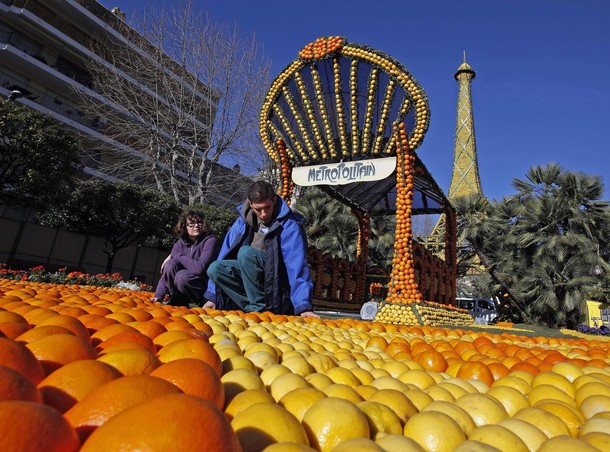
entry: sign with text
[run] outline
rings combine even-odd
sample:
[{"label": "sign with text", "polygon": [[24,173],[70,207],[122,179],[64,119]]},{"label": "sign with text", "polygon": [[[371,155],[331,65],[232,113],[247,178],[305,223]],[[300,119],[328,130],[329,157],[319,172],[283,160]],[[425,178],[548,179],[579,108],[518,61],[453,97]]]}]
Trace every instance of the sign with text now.
[{"label": "sign with text", "polygon": [[380,180],[385,178],[392,174],[396,166],[396,157],[383,158],[316,165],[293,168],[292,175],[293,181],[298,185],[303,186],[326,185],[342,185],[357,182],[362,182]]}]

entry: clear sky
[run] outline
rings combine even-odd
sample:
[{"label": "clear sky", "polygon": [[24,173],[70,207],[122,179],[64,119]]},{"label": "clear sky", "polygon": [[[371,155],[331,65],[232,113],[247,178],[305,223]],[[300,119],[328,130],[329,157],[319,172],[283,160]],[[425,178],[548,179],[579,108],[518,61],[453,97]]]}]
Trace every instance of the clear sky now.
[{"label": "clear sky", "polygon": [[[475,126],[482,186],[485,196],[494,200],[515,193],[510,183],[514,177],[524,177],[528,167],[556,162],[568,169],[602,176],[606,185],[605,197],[610,199],[610,0],[263,0],[194,0],[216,21],[235,24],[245,37],[254,34],[271,60],[273,77],[294,60],[302,47],[320,36],[341,35],[351,42],[371,46],[399,60],[420,83],[429,97],[431,116],[430,127],[418,154],[444,191],[448,191],[451,178],[457,97],[457,82],[452,78],[466,51],[467,61],[478,74],[472,84]],[[176,0],[97,0],[107,7],[119,6],[129,17],[149,5],[172,5]]]}]

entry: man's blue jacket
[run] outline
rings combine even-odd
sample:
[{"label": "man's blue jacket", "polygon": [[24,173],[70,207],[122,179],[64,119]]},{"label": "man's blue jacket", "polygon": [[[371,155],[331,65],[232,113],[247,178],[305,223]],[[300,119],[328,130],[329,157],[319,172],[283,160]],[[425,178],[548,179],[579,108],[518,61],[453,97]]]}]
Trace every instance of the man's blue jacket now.
[{"label": "man's blue jacket", "polygon": [[[303,226],[303,218],[300,214],[293,212],[281,197],[277,195],[278,215],[269,228],[269,232],[265,236],[264,256],[265,266],[265,309],[278,314],[298,315],[303,312],[314,310],[311,302],[313,291],[313,284],[307,259],[308,244]],[[236,259],[237,252],[241,246],[250,245],[255,231],[253,226],[248,223],[244,216],[244,203],[238,206],[239,216],[227,233],[218,256],[218,260],[229,259]],[[229,308],[220,290],[216,290],[215,284],[210,279],[205,298],[214,301],[219,309]]]}]

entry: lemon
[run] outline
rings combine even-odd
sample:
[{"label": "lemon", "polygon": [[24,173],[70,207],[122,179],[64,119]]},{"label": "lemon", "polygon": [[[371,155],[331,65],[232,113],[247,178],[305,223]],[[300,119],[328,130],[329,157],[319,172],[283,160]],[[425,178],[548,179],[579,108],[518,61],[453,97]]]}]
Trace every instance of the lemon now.
[{"label": "lemon", "polygon": [[384,435],[380,435],[375,441],[381,448],[387,452],[424,452],[424,450],[416,441],[401,434],[386,434]]},{"label": "lemon", "polygon": [[236,369],[228,372],[221,377],[221,381],[225,392],[225,406],[240,392],[250,389],[264,390],[265,388],[263,381],[260,378],[257,372],[246,369]]},{"label": "lemon", "polygon": [[371,436],[376,439],[379,434],[402,434],[403,428],[400,420],[396,414],[387,406],[377,402],[371,401],[364,401],[357,404],[358,408],[364,413],[368,420]]},{"label": "lemon", "polygon": [[360,403],[363,399],[356,390],[352,387],[345,384],[338,384],[334,383],[324,387],[321,391],[329,397],[335,397],[345,399],[350,401],[354,403]]},{"label": "lemon", "polygon": [[457,447],[453,452],[501,452],[501,449],[499,449],[483,442],[475,440],[466,440]]},{"label": "lemon", "polygon": [[281,364],[275,364],[270,366],[265,369],[260,373],[260,377],[264,384],[267,389],[268,389],[273,381],[279,376],[285,374],[291,373],[290,369],[285,366]]},{"label": "lemon", "polygon": [[533,407],[529,407],[518,411],[513,417],[513,419],[519,419],[529,423],[541,430],[548,438],[564,435],[569,436],[570,432],[565,423],[558,417],[542,409]]},{"label": "lemon", "polygon": [[286,394],[294,389],[301,388],[310,387],[310,384],[300,375],[291,373],[288,373],[277,376],[270,384],[269,391],[273,398],[278,401]]},{"label": "lemon", "polygon": [[595,417],[585,421],[582,425],[579,433],[580,437],[581,437],[590,433],[597,432],[605,433],[610,435],[610,418]]},{"label": "lemon", "polygon": [[434,401],[428,405],[421,411],[437,411],[446,414],[456,421],[462,430],[467,435],[469,435],[471,431],[475,429],[476,425],[471,417],[464,409],[453,403],[446,401]]},{"label": "lemon", "polygon": [[411,416],[415,415],[418,411],[416,407],[407,397],[404,393],[393,389],[382,389],[377,391],[369,397],[368,401],[378,402],[390,408],[398,417],[403,425],[404,425]]},{"label": "lemon", "polygon": [[224,411],[226,416],[230,420],[250,406],[257,403],[266,402],[271,403],[275,401],[268,392],[258,389],[250,389],[239,393],[227,404]]},{"label": "lemon", "polygon": [[355,438],[342,442],[331,450],[334,452],[351,452],[355,451],[364,452],[384,452],[384,450],[376,443],[372,440],[368,438]]},{"label": "lemon", "polygon": [[477,426],[480,426],[490,424],[496,424],[508,417],[506,410],[502,404],[493,397],[486,394],[474,393],[472,394],[466,394],[455,401],[455,403],[466,411],[470,415]]},{"label": "lemon", "polygon": [[539,429],[533,425],[522,420],[512,418],[501,421],[498,425],[503,427],[515,433],[524,443],[530,452],[534,452],[537,451],[541,444],[548,440],[547,436]]},{"label": "lemon", "polygon": [[594,452],[600,450],[584,441],[567,436],[561,435],[552,438],[545,442],[538,450],[538,452],[554,452],[559,451],[582,452]]},{"label": "lemon", "polygon": [[315,372],[314,367],[302,356],[293,356],[282,360],[281,364],[286,367],[292,372],[296,374],[300,375],[304,377],[309,374]]},{"label": "lemon", "polygon": [[310,445],[314,448],[323,452],[332,450],[336,446],[342,442],[355,438],[370,438],[370,431],[368,421],[365,415],[355,404],[344,399],[328,397],[317,402],[306,412],[302,423],[309,437]]},{"label": "lemon", "polygon": [[432,450],[438,452],[450,452],[466,440],[466,436],[459,425],[449,416],[443,413],[435,411],[424,411],[411,416],[403,428],[403,434],[419,443],[426,450]]},{"label": "lemon", "polygon": [[300,422],[289,412],[284,408],[274,403],[264,403],[253,404],[240,413],[235,416],[231,422],[231,426],[235,432],[244,452],[251,451],[261,451],[267,446],[271,444],[283,441],[306,445],[310,444],[306,433]]},{"label": "lemon", "polygon": [[597,448],[602,451],[610,450],[610,433],[599,432],[597,431],[593,431],[581,436],[580,435],[580,439]]},{"label": "lemon", "polygon": [[521,440],[519,436],[510,430],[500,425],[488,425],[477,426],[468,436],[468,440],[476,440],[497,448],[504,451],[519,452],[529,452],[529,450],[525,443]]},{"label": "lemon", "polygon": [[285,408],[297,418],[301,423],[305,414],[310,407],[314,405],[317,401],[321,400],[327,396],[321,391],[313,387],[304,387],[295,389],[287,393],[279,400],[279,404]]},{"label": "lemon", "polygon": [[526,396],[518,390],[509,386],[494,386],[486,393],[501,403],[509,416],[513,416],[518,410],[531,406]]},{"label": "lemon", "polygon": [[320,390],[329,385],[334,383],[331,379],[325,375],[320,373],[313,373],[305,376],[306,381],[312,386]]}]

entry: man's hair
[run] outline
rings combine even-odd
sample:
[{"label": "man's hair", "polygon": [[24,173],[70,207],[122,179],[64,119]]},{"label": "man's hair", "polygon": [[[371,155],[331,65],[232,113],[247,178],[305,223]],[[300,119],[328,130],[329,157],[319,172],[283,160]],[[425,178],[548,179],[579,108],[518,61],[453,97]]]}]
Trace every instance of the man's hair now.
[{"label": "man's hair", "polygon": [[253,183],[249,190],[248,195],[248,200],[252,203],[258,203],[274,199],[276,195],[275,191],[272,185],[265,181],[258,181]]}]

